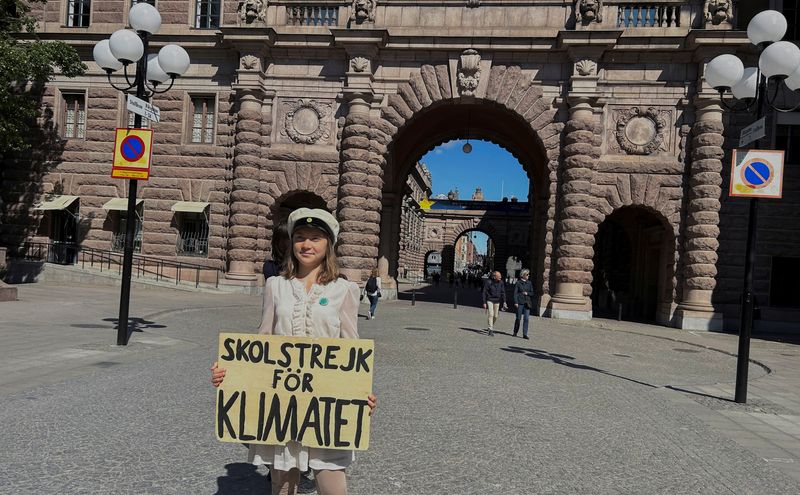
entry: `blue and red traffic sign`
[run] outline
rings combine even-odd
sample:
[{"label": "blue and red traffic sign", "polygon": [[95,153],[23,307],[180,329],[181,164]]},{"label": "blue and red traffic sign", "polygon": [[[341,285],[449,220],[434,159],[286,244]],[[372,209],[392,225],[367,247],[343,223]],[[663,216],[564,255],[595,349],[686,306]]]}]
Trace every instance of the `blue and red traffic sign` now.
[{"label": "blue and red traffic sign", "polygon": [[120,151],[121,155],[126,161],[135,162],[139,160],[144,154],[146,149],[145,144],[141,138],[135,135],[124,137],[120,146]]}]

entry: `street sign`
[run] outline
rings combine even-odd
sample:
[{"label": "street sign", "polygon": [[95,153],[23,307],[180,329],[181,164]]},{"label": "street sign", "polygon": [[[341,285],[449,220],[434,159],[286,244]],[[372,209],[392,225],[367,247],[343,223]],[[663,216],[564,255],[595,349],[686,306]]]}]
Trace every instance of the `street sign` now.
[{"label": "street sign", "polygon": [[153,122],[160,123],[160,109],[157,107],[144,100],[132,95],[128,95],[127,100],[127,110],[143,117]]},{"label": "street sign", "polygon": [[149,129],[139,129],[117,128],[116,133],[112,171],[111,178],[117,178],[143,180],[148,180],[152,154],[152,141],[153,131]]},{"label": "street sign", "polygon": [[756,140],[765,137],[766,133],[765,117],[762,118],[742,129],[740,135],[739,147],[743,147]]},{"label": "street sign", "polygon": [[782,187],[784,152],[779,150],[734,150],[732,160],[729,194],[732,197],[770,198],[782,198]]}]

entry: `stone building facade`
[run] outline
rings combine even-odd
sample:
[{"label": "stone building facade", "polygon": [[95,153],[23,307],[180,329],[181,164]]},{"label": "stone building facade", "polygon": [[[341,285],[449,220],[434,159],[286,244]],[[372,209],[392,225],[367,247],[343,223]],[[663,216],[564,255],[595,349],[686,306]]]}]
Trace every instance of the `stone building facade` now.
[{"label": "stone building facade", "polygon": [[[186,231],[207,240],[205,252],[192,243],[191,261],[226,270],[229,283],[257,284],[260,263],[267,255],[272,226],[293,204],[316,204],[337,213],[342,229],[337,250],[348,277],[360,281],[376,265],[386,281],[397,276],[402,231],[408,228],[403,201],[408,177],[425,151],[452,138],[488,139],[509,150],[524,166],[530,179],[529,258],[543,314],[558,318],[591,319],[597,292],[626,293],[628,305],[651,305],[654,321],[683,328],[735,328],[742,260],[745,207],[725,194],[730,150],[746,117],[729,115],[702,77],[705,63],[722,51],[753,57],[732,1],[475,0],[420,2],[362,0],[326,2],[241,0],[155,0],[164,22],[151,47],[177,42],[188,49],[194,65],[171,91],[154,99],[163,119],[156,125],[153,177],[140,187],[143,254],[184,259]],[[80,79],[54,78],[42,95],[46,113],[33,155],[3,163],[3,244],[15,247],[27,238],[52,235],[55,214],[35,209],[42,200],[68,202],[76,222],[74,237],[81,245],[109,249],[113,234],[111,200],[126,197],[126,182],[109,179],[114,128],[128,123],[123,100],[90,58],[93,45],[126,23],[127,3],[117,0],[74,0],[35,5],[43,39],[64,39],[78,47],[90,70]],[[797,167],[788,166],[783,202],[763,202],[756,284],[761,303],[776,320],[796,318],[797,296],[775,296],[775,278],[798,272]],[[627,283],[614,281],[621,261],[608,256],[601,266],[594,247],[620,241],[639,263]],[[788,150],[796,139],[792,119],[773,122]],[[776,275],[776,258],[784,273]]]}]

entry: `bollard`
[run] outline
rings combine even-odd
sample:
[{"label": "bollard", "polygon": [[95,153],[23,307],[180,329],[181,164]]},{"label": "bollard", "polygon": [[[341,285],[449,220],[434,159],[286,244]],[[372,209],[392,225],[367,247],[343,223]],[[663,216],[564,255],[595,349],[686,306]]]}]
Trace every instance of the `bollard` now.
[{"label": "bollard", "polygon": [[618,307],[618,321],[622,321],[622,304],[619,304]]},{"label": "bollard", "polygon": [[454,291],[454,300],[453,307],[454,309],[458,309],[458,288],[456,287]]},{"label": "bollard", "polygon": [[412,294],[411,305],[414,306],[415,306],[415,301],[416,289],[414,288],[412,288]]}]

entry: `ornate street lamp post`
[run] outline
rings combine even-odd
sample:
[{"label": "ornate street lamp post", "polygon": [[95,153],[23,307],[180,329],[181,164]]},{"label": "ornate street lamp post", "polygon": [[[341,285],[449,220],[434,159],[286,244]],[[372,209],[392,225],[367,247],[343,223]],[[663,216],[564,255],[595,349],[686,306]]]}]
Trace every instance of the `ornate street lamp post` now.
[{"label": "ornate street lamp post", "polygon": [[[161,23],[161,16],[154,6],[141,1],[130,8],[129,15],[129,22],[132,29],[122,29],[113,33],[109,39],[100,41],[94,48],[93,53],[94,60],[107,74],[108,81],[111,86],[126,94],[135,89],[135,96],[146,101],[154,94],[167,92],[173,85],[176,78],[182,75],[188,70],[190,63],[189,55],[182,47],[172,44],[164,46],[157,54],[147,54],[150,37],[158,33]],[[135,232],[135,211],[137,188],[137,180],[131,179],[129,183],[126,230],[125,234],[120,303],[117,338],[117,345],[127,345],[131,274]],[[119,86],[112,81],[111,75],[119,69],[123,69],[125,84]],[[142,128],[142,116],[136,113],[133,128]],[[127,70],[131,64],[135,64],[136,70],[132,80]],[[167,88],[158,88],[168,82]]]},{"label": "ornate street lamp post", "polygon": [[[783,108],[776,105],[779,91],[784,86],[792,91],[800,90],[800,49],[793,42],[781,41],[787,29],[787,21],[781,13],[773,10],[767,10],[755,15],[748,25],[747,32],[749,39],[760,51],[758,66],[745,68],[741,60],[734,55],[726,54],[718,56],[708,63],[705,73],[706,82],[719,92],[723,104],[727,109],[735,111],[755,111],[757,120],[763,117],[767,107],[780,112],[789,112],[799,109],[800,105],[789,108]],[[741,302],[735,402],[746,403],[750,340],[753,325],[754,299],[752,288],[758,206],[757,199],[750,197],[745,260],[745,270]],[[731,106],[723,98],[729,90],[739,103]],[[773,91],[767,94],[772,85]]]}]

